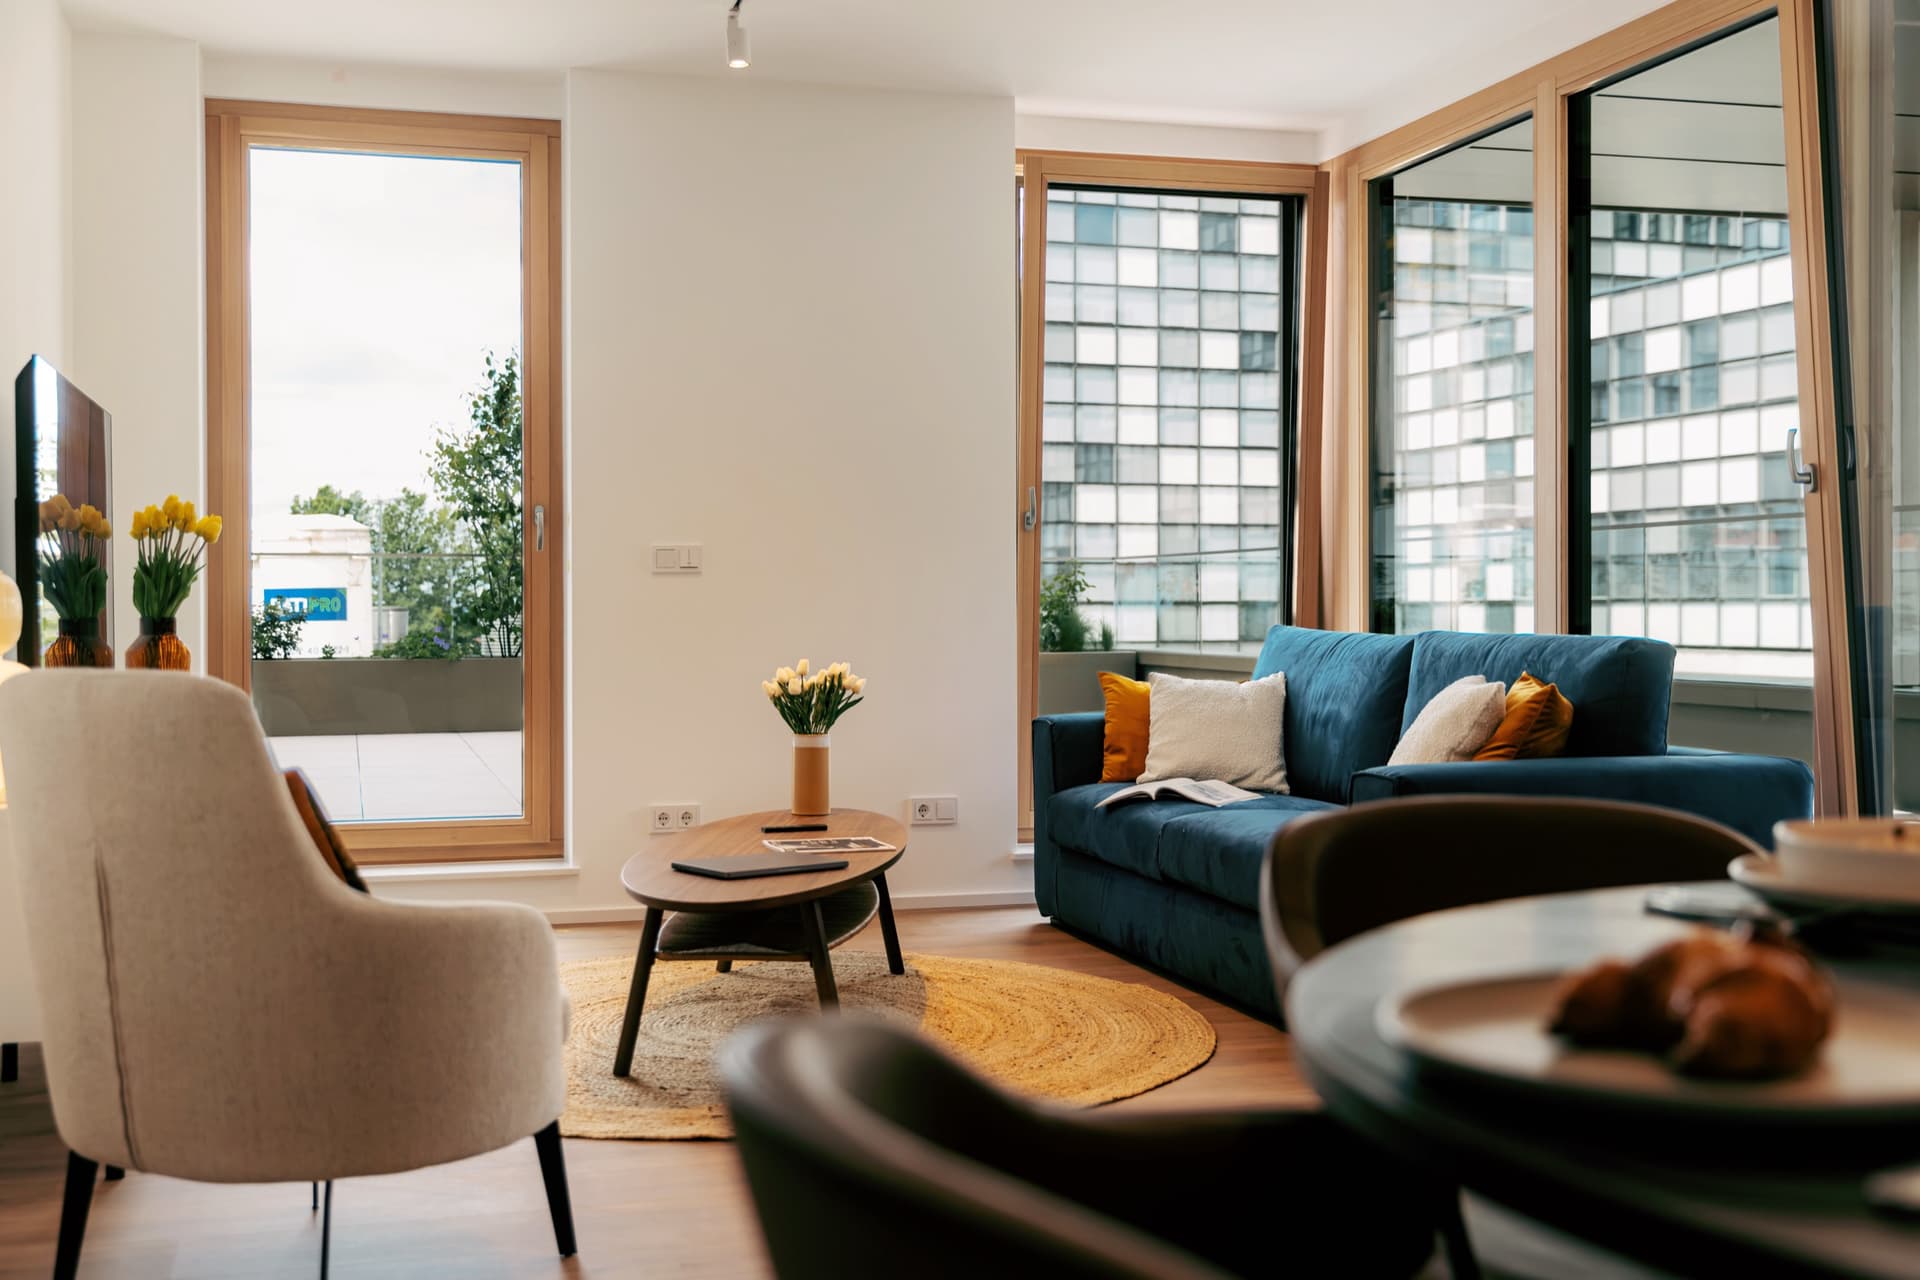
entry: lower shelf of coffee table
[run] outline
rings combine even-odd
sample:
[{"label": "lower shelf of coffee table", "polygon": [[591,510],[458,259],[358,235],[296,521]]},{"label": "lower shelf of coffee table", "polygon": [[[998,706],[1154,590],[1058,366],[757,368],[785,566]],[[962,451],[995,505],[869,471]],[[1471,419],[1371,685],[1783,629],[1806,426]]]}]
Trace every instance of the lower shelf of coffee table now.
[{"label": "lower shelf of coffee table", "polygon": [[[675,912],[662,923],[655,955],[661,961],[722,960],[804,960],[810,958],[802,927],[802,911],[810,911],[816,902],[760,910],[718,913]],[[872,881],[865,881],[818,900],[829,948],[838,946],[864,928],[877,914],[880,894]]]}]

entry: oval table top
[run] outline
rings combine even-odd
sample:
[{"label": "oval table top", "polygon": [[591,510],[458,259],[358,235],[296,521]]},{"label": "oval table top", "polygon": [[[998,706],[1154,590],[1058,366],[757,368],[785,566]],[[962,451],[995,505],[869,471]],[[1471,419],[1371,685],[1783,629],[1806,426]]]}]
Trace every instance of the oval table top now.
[{"label": "oval table top", "polygon": [[[904,824],[876,812],[836,808],[825,820],[828,830],[815,832],[764,833],[762,826],[821,821],[775,810],[724,818],[667,836],[649,836],[647,846],[628,860],[620,876],[629,896],[652,908],[701,912],[752,910],[798,903],[821,897],[881,874],[901,858],[908,842]],[[866,835],[895,846],[890,852],[834,854],[822,860],[846,860],[846,869],[728,880],[675,871],[671,862],[767,852],[762,842],[767,839],[804,839]]]},{"label": "oval table top", "polygon": [[[1869,1209],[1861,1187],[1867,1175],[1890,1166],[1920,1162],[1920,1130],[1911,1125],[1840,1129],[1704,1123],[1542,1098],[1488,1083],[1424,1074],[1376,1029],[1375,1008],[1387,995],[1444,982],[1575,968],[1605,955],[1632,956],[1693,926],[1644,913],[1644,886],[1532,898],[1434,913],[1363,934],[1318,956],[1293,978],[1284,1005],[1296,1055],[1331,1113],[1343,1123],[1514,1210],[1658,1266],[1701,1275],[1920,1276],[1920,1225],[1886,1218]],[[1841,962],[1822,957],[1844,985],[1851,975],[1913,992],[1915,1036],[1920,1036],[1920,970],[1913,954],[1881,954]]]}]

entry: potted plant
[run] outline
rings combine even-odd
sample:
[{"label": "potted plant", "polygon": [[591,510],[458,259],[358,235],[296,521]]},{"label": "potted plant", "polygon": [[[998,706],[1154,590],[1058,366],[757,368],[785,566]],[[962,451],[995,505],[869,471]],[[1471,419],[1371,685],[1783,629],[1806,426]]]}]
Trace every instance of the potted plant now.
[{"label": "potted plant", "polygon": [[140,634],[126,652],[127,669],[191,670],[191,654],[177,634],[177,615],[204,567],[206,548],[219,540],[223,522],[218,515],[198,516],[194,504],[170,494],[163,504],[134,511],[129,532],[138,545],[138,557],[133,576],[133,601],[140,618]]},{"label": "potted plant", "polygon": [[111,535],[111,526],[103,514],[89,503],[75,509],[65,495],[57,493],[39,506],[40,547],[37,560],[40,584],[58,619],[58,635],[42,659],[47,667],[112,667],[112,646],[100,635],[100,620],[106,605],[107,575],[99,553]]},{"label": "potted plant", "polygon": [[1097,709],[1103,705],[1097,673],[1110,670],[1131,677],[1137,672],[1137,656],[1131,651],[1116,652],[1113,627],[1103,621],[1095,631],[1079,609],[1090,584],[1078,560],[1066,560],[1042,583],[1040,597],[1040,658],[1036,710],[1041,714]]},{"label": "potted plant", "polygon": [[802,658],[793,668],[781,667],[761,687],[794,735],[794,756],[792,812],[797,816],[824,816],[831,812],[829,792],[829,732],[837,719],[862,701],[866,680],[852,674],[847,663],[839,662],[810,675],[808,659]]}]

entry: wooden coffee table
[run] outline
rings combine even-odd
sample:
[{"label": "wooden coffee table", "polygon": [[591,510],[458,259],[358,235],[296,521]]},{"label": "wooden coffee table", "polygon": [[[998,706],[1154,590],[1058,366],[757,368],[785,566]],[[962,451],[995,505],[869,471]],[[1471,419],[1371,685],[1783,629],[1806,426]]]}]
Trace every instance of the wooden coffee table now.
[{"label": "wooden coffee table", "polygon": [[[627,893],[646,908],[613,1074],[628,1076],[652,966],[657,961],[711,961],[724,974],[735,960],[802,960],[811,962],[823,1010],[838,1004],[829,953],[879,915],[889,968],[896,975],[905,971],[884,873],[904,854],[908,834],[901,823],[878,813],[836,808],[826,820],[826,831],[767,834],[762,827],[815,821],[777,810],[718,820],[668,837],[650,837],[647,848],[626,862],[620,878]],[[763,839],[869,836],[894,846],[891,851],[821,856],[821,861],[845,860],[845,869],[724,881],[672,870],[672,861],[765,852]]]}]

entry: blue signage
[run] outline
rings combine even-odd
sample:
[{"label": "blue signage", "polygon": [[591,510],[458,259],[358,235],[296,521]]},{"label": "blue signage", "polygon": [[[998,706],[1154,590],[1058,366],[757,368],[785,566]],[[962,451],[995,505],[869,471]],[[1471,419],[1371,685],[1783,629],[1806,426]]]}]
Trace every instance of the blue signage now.
[{"label": "blue signage", "polygon": [[347,598],[344,588],[270,588],[263,591],[264,602],[279,602],[283,612],[302,616],[311,621],[339,622],[347,620]]}]

